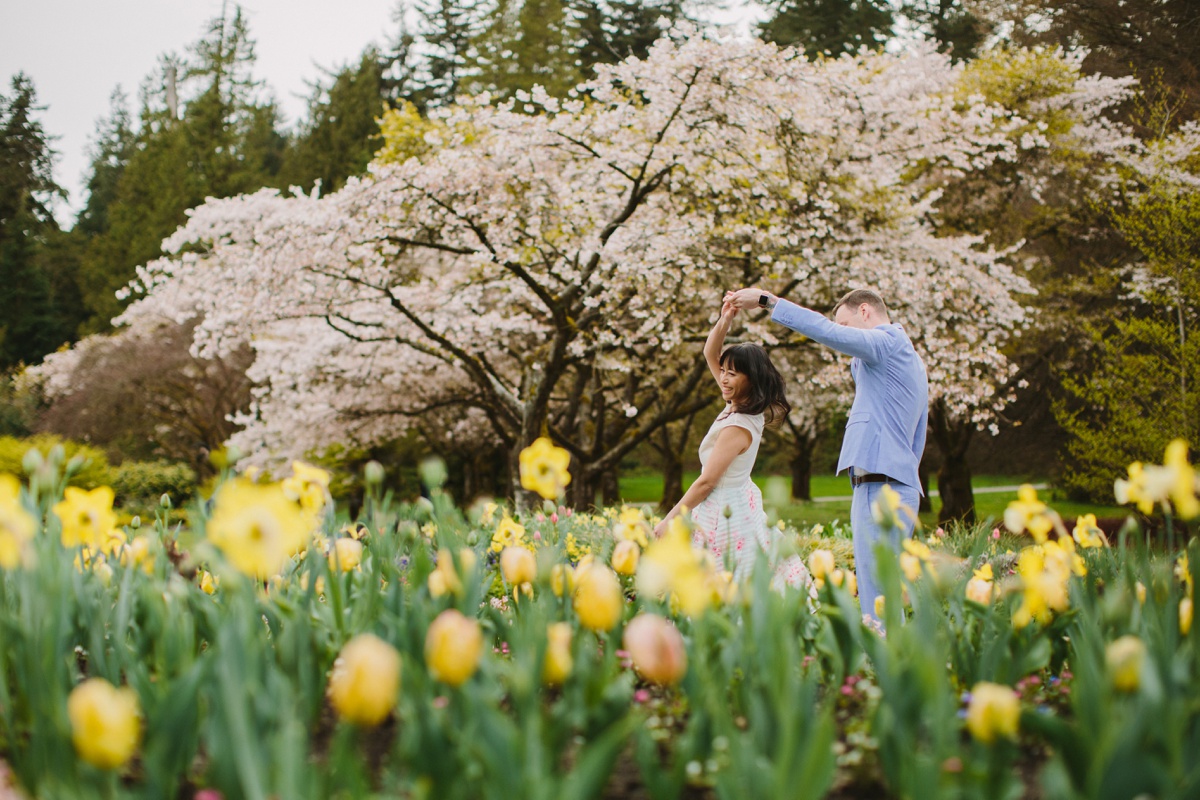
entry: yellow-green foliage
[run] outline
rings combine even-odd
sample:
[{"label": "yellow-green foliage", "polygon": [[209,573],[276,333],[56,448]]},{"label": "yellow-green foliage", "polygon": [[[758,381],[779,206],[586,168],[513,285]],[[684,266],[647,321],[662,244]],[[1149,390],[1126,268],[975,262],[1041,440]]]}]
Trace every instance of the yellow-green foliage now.
[{"label": "yellow-green foliage", "polygon": [[380,121],[380,130],[384,143],[376,155],[376,159],[379,163],[390,164],[404,163],[411,158],[421,158],[430,152],[433,148],[425,135],[444,127],[423,117],[412,103],[404,101],[396,108],[386,110]]},{"label": "yellow-green foliage", "polygon": [[1019,136],[1036,129],[1050,138],[1068,133],[1075,121],[1069,111],[1041,108],[1041,102],[1072,90],[1077,79],[1078,68],[1055,51],[997,49],[971,62],[965,69],[956,89],[955,97],[958,102],[966,102],[975,96],[1013,111],[1030,121],[1030,125],[1017,130]]},{"label": "yellow-green foliage", "polygon": [[0,473],[24,474],[23,461],[27,452],[35,447],[47,459],[56,445],[63,446],[63,464],[68,463],[78,455],[84,462],[71,476],[68,484],[86,489],[109,484],[112,478],[111,468],[104,452],[96,448],[52,435],[41,434],[26,438],[0,437]]}]

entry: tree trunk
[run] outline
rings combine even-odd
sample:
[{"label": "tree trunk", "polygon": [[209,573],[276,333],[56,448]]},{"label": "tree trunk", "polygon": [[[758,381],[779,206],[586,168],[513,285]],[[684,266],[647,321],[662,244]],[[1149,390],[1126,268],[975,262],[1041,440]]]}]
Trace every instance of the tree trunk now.
[{"label": "tree trunk", "polygon": [[798,439],[790,464],[791,468],[791,493],[793,499],[808,501],[812,499],[811,485],[812,469],[812,439],[802,442]]},{"label": "tree trunk", "polygon": [[609,469],[604,471],[600,477],[600,489],[604,506],[614,506],[620,503],[621,499],[619,486],[618,473],[616,469]]},{"label": "tree trunk", "polygon": [[659,512],[666,515],[683,496],[683,462],[681,457],[673,455],[663,457],[663,493],[659,506]]},{"label": "tree trunk", "polygon": [[930,411],[930,431],[942,457],[942,463],[937,476],[938,489],[941,501],[941,509],[938,516],[939,525],[956,520],[968,525],[974,524],[976,520],[970,468],[967,462],[966,454],[974,430],[969,422],[953,418],[947,411],[942,401],[936,401]]}]

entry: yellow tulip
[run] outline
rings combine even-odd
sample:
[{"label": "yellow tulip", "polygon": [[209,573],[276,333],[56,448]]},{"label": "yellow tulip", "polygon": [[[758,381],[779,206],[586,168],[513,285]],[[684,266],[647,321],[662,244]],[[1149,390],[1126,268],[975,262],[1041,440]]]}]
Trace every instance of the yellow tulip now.
[{"label": "yellow tulip", "polygon": [[364,546],[361,541],[351,538],[343,537],[335,540],[333,551],[330,555],[330,566],[338,568],[343,572],[350,572],[359,566],[362,560]]},{"label": "yellow tulip", "polygon": [[1018,696],[1010,687],[981,681],[971,689],[971,698],[967,708],[966,725],[974,739],[990,745],[999,738],[1015,739],[1019,727],[1020,705]]},{"label": "yellow tulip", "polygon": [[351,639],[342,649],[333,666],[328,685],[328,694],[333,708],[342,719],[361,726],[376,726],[386,718],[396,704],[400,686],[401,659],[396,649],[382,639],[370,634],[361,634]]},{"label": "yellow tulip", "polygon": [[570,566],[561,564],[555,564],[551,569],[551,584],[552,592],[558,597],[562,597],[565,592],[570,593],[574,591],[574,571]]},{"label": "yellow tulip", "polygon": [[1144,644],[1137,636],[1125,635],[1108,644],[1105,654],[1106,665],[1113,685],[1118,691],[1129,692],[1136,691],[1140,685],[1142,671],[1146,657],[1146,649]]},{"label": "yellow tulip", "polygon": [[638,673],[649,682],[664,686],[676,685],[687,672],[687,650],[682,636],[672,623],[660,616],[652,614],[640,614],[629,623],[623,634],[623,645]]},{"label": "yellow tulip", "polygon": [[549,625],[547,631],[547,644],[543,667],[543,681],[549,685],[562,685],[571,672],[573,667],[573,659],[571,653],[572,629],[569,623],[559,622]]},{"label": "yellow tulip", "polygon": [[623,614],[625,605],[623,592],[616,574],[606,566],[594,563],[576,573],[576,585],[573,604],[581,624],[588,629],[599,632],[610,630],[619,622]]},{"label": "yellow tulip", "polygon": [[824,579],[826,575],[832,572],[835,568],[835,558],[832,552],[826,549],[817,549],[810,554],[808,560],[809,571],[813,578],[818,579]]},{"label": "yellow tulip", "polygon": [[1179,627],[1181,635],[1186,636],[1190,631],[1193,620],[1193,600],[1190,598],[1185,598],[1180,601],[1179,608]]},{"label": "yellow tulip", "polygon": [[993,590],[993,582],[974,577],[967,583],[966,590],[966,598],[984,606],[990,604]]},{"label": "yellow tulip", "polygon": [[510,585],[516,586],[533,581],[536,577],[537,566],[534,554],[525,547],[515,546],[505,547],[501,554],[500,561],[501,572],[505,581]]},{"label": "yellow tulip", "polygon": [[618,574],[629,576],[636,573],[640,555],[640,549],[637,542],[633,540],[623,540],[618,542],[614,549],[611,560],[613,568]]},{"label": "yellow tulip", "polygon": [[449,609],[439,614],[429,626],[425,643],[425,659],[427,668],[434,679],[455,687],[464,683],[475,673],[481,656],[483,643],[482,631],[477,621],[466,617],[455,609]]},{"label": "yellow tulip", "polygon": [[86,762],[102,769],[112,769],[124,765],[136,753],[141,737],[140,705],[136,693],[128,687],[118,689],[102,678],[91,678],[76,686],[67,699],[67,711],[71,726],[72,740],[77,754]]}]

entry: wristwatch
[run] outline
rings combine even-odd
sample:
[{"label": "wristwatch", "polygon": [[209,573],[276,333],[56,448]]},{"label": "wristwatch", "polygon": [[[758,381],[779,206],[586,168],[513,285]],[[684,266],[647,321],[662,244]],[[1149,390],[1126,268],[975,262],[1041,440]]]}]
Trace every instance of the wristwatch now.
[{"label": "wristwatch", "polygon": [[764,308],[770,308],[771,295],[764,293],[760,295],[758,303],[759,307]]}]

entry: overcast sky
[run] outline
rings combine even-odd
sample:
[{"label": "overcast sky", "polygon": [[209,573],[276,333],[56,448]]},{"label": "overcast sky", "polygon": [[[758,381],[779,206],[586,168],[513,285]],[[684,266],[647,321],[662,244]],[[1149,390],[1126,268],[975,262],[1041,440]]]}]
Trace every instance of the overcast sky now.
[{"label": "overcast sky", "polygon": [[[144,78],[155,69],[160,55],[170,52],[181,54],[203,35],[206,22],[220,15],[222,0],[0,0],[0,93],[9,96],[12,77],[21,70],[32,79],[43,111],[38,115],[47,133],[57,137],[55,178],[70,194],[70,208],[58,208],[59,222],[70,226],[83,201],[87,152],[99,118],[108,115],[111,92],[119,84],[129,98],[131,112],[136,116],[138,90]],[[304,114],[308,83],[322,77],[321,68],[337,68],[354,60],[369,43],[384,44],[395,29],[392,19],[397,0],[241,0],[258,56],[256,75],[267,83],[291,125]]]}]

